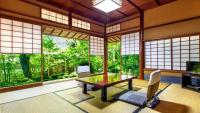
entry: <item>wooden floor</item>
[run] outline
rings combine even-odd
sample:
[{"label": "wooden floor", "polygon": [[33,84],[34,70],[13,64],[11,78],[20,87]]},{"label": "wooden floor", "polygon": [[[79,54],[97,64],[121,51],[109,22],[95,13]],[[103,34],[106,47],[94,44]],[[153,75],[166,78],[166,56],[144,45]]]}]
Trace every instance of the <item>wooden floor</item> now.
[{"label": "wooden floor", "polygon": [[[159,87],[160,91],[159,97],[161,101],[155,109],[151,109],[147,108],[141,109],[136,106],[126,103],[120,101],[110,102],[104,102],[100,101],[100,90],[95,91],[93,92],[89,92],[89,95],[85,95],[81,93],[82,89],[77,87],[59,91],[52,92],[52,88],[49,93],[24,99],[20,99],[16,100],[13,93],[13,101],[6,103],[0,104],[0,113],[82,113],[86,112],[93,113],[131,113],[134,111],[139,109],[141,113],[200,113],[200,93],[194,92],[186,89],[182,89],[180,85],[174,84],[169,85],[165,83],[161,83]],[[147,88],[148,81],[138,80],[133,81],[134,90],[144,92]],[[115,87],[110,87],[108,90],[108,94],[109,100],[115,94],[127,88],[127,84],[121,84]],[[26,93],[23,89],[20,93]],[[10,92],[8,96],[12,96],[12,92]],[[5,97],[9,97],[5,94],[4,95]],[[44,87],[41,88],[45,91]]]}]

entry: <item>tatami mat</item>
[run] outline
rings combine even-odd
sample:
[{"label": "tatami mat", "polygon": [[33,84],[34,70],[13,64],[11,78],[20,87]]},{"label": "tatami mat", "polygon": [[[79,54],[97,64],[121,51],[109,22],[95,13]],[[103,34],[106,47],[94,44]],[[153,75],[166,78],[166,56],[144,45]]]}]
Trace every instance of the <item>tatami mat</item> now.
[{"label": "tatami mat", "polygon": [[56,94],[70,102],[74,104],[88,99],[93,98],[93,96],[88,94],[83,94],[82,92],[82,88],[81,87],[77,87],[75,88],[74,88],[62,91],[56,92]]},{"label": "tatami mat", "polygon": [[57,91],[59,91],[71,88],[76,87],[78,86],[78,82],[74,80],[70,80],[72,81],[58,82],[60,83],[49,84],[37,87],[31,88],[20,90],[3,93],[0,93],[0,104],[1,104],[14,101],[23,99],[32,97],[41,95],[54,92]]},{"label": "tatami mat", "polygon": [[85,112],[76,107],[64,100],[58,97],[57,95],[53,94],[47,94],[45,95],[39,96],[22,100],[13,102],[0,105],[2,113],[83,113]]},{"label": "tatami mat", "polygon": [[117,101],[112,103],[108,102],[104,102],[100,101],[100,98],[95,98],[88,100],[80,103],[76,105],[85,110],[86,110],[90,113],[131,113],[137,109],[139,107],[129,104],[119,101]]},{"label": "tatami mat", "polygon": [[[125,90],[124,89],[115,87],[108,87],[107,90],[107,98],[108,100],[112,99],[115,94],[116,96],[116,94],[121,92]],[[88,93],[91,95],[95,96],[96,98],[100,98],[101,94],[101,90],[96,90],[98,91],[89,91]]]},{"label": "tatami mat", "polygon": [[[147,88],[148,86],[148,81],[147,80],[133,79],[132,85],[134,86],[132,87],[143,87]],[[170,84],[168,83],[160,82],[159,86],[159,90],[162,90]],[[121,88],[119,87],[125,87],[126,85],[126,88],[128,83],[127,82],[123,82],[125,83],[121,83],[114,86],[117,87]]]},{"label": "tatami mat", "polygon": [[[81,113],[85,111],[91,113],[131,113],[135,111],[139,107],[124,102],[118,101],[113,102],[113,101],[102,102],[101,99],[101,90],[92,91],[88,91],[86,95],[82,93],[82,88],[78,87],[70,88],[67,85],[68,89],[64,89],[64,87],[62,86],[57,86],[61,88],[53,88],[54,84],[49,84],[53,87],[48,86],[51,89],[47,89],[46,90],[47,86],[42,86],[37,88],[29,89],[27,89],[26,95],[30,93],[32,89],[33,92],[34,90],[34,95],[24,96],[30,98],[20,100],[14,101],[0,105],[0,113]],[[127,83],[124,84],[120,84],[122,85],[119,87],[115,87],[117,86],[107,88],[108,101],[112,99],[114,95],[128,89]],[[136,91],[142,92],[146,92],[148,83],[147,81],[139,80],[134,80],[133,83],[133,90]],[[9,97],[14,98],[20,99],[14,96],[16,96],[19,95],[18,93],[25,93],[26,90],[19,90],[17,94],[18,95],[15,95],[13,92],[13,96],[9,95],[5,98]],[[169,85],[161,82],[160,89],[163,89]],[[55,86],[59,84],[61,85],[65,84],[66,85],[72,82],[68,82],[68,83],[56,83]],[[155,110],[147,109],[147,113],[152,111],[155,112]],[[38,96],[34,96],[37,95],[42,94],[44,93],[49,93],[47,94],[42,95]],[[42,90],[42,88],[45,92],[40,93],[38,92]],[[1,95],[5,95],[7,94],[3,94]],[[11,100],[13,99],[9,99],[7,100]]]}]

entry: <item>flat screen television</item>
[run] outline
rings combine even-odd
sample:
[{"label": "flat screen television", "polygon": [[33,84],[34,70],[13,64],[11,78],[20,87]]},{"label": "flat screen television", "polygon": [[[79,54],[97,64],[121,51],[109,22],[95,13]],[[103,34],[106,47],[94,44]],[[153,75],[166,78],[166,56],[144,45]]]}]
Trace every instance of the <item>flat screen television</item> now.
[{"label": "flat screen television", "polygon": [[200,73],[200,62],[194,61],[187,61],[186,64],[186,71],[194,73]]}]

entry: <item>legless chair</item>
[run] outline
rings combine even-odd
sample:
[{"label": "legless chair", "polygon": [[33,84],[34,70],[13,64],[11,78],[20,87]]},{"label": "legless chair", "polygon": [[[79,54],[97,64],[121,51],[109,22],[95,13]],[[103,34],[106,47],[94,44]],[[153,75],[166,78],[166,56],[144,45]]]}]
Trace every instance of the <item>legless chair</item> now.
[{"label": "legless chair", "polygon": [[79,78],[86,77],[90,76],[90,70],[89,66],[78,66],[78,67],[77,71],[78,75]]},{"label": "legless chair", "polygon": [[[84,77],[88,77],[91,76],[90,70],[89,66],[78,66],[77,71],[79,79],[80,78]],[[97,88],[91,85],[87,85],[87,90],[96,90]],[[81,83],[80,82],[79,86],[83,87],[83,84]]]},{"label": "legless chair", "polygon": [[154,98],[155,95],[158,90],[159,85],[160,81],[160,78],[161,74],[160,76],[161,71],[159,70],[155,71],[150,74],[149,84],[148,85],[147,93],[143,93],[134,91],[129,91],[123,94],[116,96],[115,98],[122,101],[136,105],[141,106],[139,107],[143,107],[147,105],[147,102],[153,98]]}]

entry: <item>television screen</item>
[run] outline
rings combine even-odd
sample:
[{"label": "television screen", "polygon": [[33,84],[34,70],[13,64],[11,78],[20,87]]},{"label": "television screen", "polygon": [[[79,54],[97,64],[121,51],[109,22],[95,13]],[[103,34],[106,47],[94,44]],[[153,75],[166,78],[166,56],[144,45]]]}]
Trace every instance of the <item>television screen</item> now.
[{"label": "television screen", "polygon": [[190,61],[186,62],[187,67],[186,71],[197,73],[200,73],[200,62],[194,61]]}]

